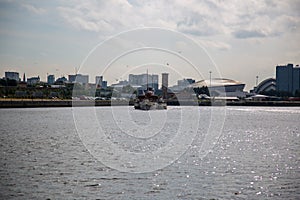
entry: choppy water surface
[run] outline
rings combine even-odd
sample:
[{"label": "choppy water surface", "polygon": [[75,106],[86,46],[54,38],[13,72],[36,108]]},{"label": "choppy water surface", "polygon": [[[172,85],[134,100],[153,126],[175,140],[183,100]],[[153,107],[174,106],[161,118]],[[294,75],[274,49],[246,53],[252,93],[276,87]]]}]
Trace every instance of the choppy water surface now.
[{"label": "choppy water surface", "polygon": [[[161,120],[156,121],[150,112],[138,111],[124,107],[115,107],[114,113],[127,113],[135,124],[145,127],[151,122],[151,126],[144,129],[164,133],[162,138],[157,135],[151,135],[152,144],[134,134],[135,129],[124,124],[121,115],[113,116],[110,107],[96,107],[95,112],[98,120],[102,124],[107,125],[105,130],[107,137],[115,144],[128,151],[154,151],[170,141],[174,130],[181,126],[177,122],[182,115],[182,109],[189,109],[199,111],[200,116],[209,116],[200,118],[199,130],[192,143],[182,156],[173,163],[161,169],[146,173],[126,173],[107,167],[95,159],[85,147],[76,131],[73,116],[72,108],[4,109],[0,110],[0,126],[1,130],[0,139],[0,199],[7,199],[176,199],[300,199],[300,166],[299,162],[300,150],[300,108],[250,107],[226,107],[226,116],[222,133],[210,145],[203,144],[203,134],[208,128],[212,112],[218,113],[223,108],[217,107],[170,107],[162,114],[155,111],[154,115],[161,116]],[[210,148],[206,157],[199,153],[203,145]],[[199,118],[190,117],[191,126],[198,123]],[[121,132],[125,129],[131,130],[132,134],[125,137]],[[165,120],[163,128],[155,127],[159,122]],[[118,128],[114,125],[119,121]],[[187,131],[192,127],[186,127]]]}]

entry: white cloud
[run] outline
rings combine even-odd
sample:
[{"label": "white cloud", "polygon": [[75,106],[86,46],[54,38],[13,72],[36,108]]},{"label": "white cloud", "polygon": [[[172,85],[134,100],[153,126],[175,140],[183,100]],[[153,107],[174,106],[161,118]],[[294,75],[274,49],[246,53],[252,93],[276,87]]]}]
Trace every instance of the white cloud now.
[{"label": "white cloud", "polygon": [[92,1],[78,2],[75,7],[58,7],[60,13],[69,24],[79,29],[96,32],[104,34],[113,34],[122,31],[138,27],[149,26],[161,27],[173,29],[190,35],[201,36],[226,35],[238,38],[272,37],[280,35],[297,28],[300,23],[296,8],[300,5],[294,0],[284,1],[267,0],[263,1],[223,1],[217,0],[195,1],[197,0],[185,1],[178,0],[172,1],[132,1],[127,1],[118,0],[114,1]]},{"label": "white cloud", "polygon": [[33,13],[36,14],[40,15],[46,13],[46,10],[42,8],[38,8],[32,5],[28,4],[22,4],[22,7],[26,8],[28,11]]},{"label": "white cloud", "polygon": [[200,43],[205,47],[210,48],[214,48],[216,49],[225,51],[231,49],[231,48],[230,44],[223,42],[215,40],[199,40]]},{"label": "white cloud", "polygon": [[[275,64],[289,62],[299,63],[299,50],[300,0],[286,0],[282,1],[272,0],[251,0],[247,1],[235,0],[183,0],[127,0],[99,0],[43,1],[24,1],[6,0],[1,8],[2,26],[0,33],[4,40],[14,45],[8,45],[1,51],[17,55],[27,51],[31,58],[25,58],[29,64],[36,54],[32,49],[38,49],[40,44],[36,43],[37,39],[49,47],[49,59],[71,66],[77,66],[80,61],[79,55],[86,53],[97,41],[106,39],[120,32],[141,27],[160,27],[170,29],[184,33],[189,37],[202,44],[213,56],[217,63],[224,66],[226,72],[230,76],[236,73],[243,79],[249,77],[249,84],[257,74],[259,67],[251,72],[251,66],[260,66],[268,71],[269,75],[273,74]],[[164,36],[165,44],[177,45],[178,52],[187,53],[190,47]],[[23,63],[9,57],[5,57],[7,65],[18,65]],[[116,40],[121,47],[131,45]],[[11,26],[12,21],[23,26]],[[47,13],[38,20],[36,15],[41,15]],[[19,42],[23,38],[26,44]],[[21,8],[27,12],[19,12]],[[97,33],[96,36],[87,32]],[[241,69],[246,69],[247,74]],[[139,46],[148,45],[143,43]],[[70,30],[70,27],[77,30]],[[56,47],[62,45],[60,49]]]},{"label": "white cloud", "polygon": [[224,5],[219,6],[225,11],[222,11],[222,18],[234,37],[238,38],[269,37],[279,36],[292,30],[290,29],[300,24],[299,18],[299,14],[294,10],[297,3],[293,1],[278,1],[267,0],[263,1],[248,1],[241,3],[232,4],[229,8]]}]

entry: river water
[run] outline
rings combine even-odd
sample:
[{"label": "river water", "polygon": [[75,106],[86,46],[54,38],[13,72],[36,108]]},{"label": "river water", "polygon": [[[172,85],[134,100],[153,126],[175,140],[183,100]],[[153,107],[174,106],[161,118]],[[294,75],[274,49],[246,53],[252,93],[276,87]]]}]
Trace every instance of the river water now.
[{"label": "river water", "polygon": [[167,111],[137,111],[130,107],[98,107],[94,108],[46,108],[0,109],[0,124],[0,199],[300,199],[300,107],[274,107],[169,107]]}]

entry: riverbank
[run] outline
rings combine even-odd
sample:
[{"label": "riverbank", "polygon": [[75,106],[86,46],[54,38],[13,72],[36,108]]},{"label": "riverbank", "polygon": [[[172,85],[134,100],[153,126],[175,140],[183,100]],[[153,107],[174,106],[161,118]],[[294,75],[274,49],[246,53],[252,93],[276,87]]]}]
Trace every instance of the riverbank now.
[{"label": "riverbank", "polygon": [[109,100],[94,101],[92,100],[71,100],[65,99],[67,100],[47,99],[0,99],[0,108],[24,108],[45,107],[63,107],[84,106],[112,106],[116,105],[121,106],[128,106],[130,102],[126,101],[115,101],[113,102]]},{"label": "riverbank", "polygon": [[[89,100],[75,100],[45,99],[0,99],[0,108],[23,108],[46,107],[62,107],[85,106],[133,106],[133,101],[119,100],[112,101],[108,100],[95,100],[97,101]],[[199,102],[198,105],[201,106],[225,106],[223,105],[232,106],[288,106],[300,106],[300,101],[242,101],[226,102],[222,101],[216,102],[212,102],[206,101],[208,102]],[[168,101],[167,104],[171,106],[197,105],[197,102],[193,101],[179,101],[181,102],[173,101]]]}]

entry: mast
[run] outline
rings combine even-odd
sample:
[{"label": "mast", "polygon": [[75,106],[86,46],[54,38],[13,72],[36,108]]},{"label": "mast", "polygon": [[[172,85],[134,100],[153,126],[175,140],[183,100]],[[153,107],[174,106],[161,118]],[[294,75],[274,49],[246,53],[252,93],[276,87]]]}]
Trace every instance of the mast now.
[{"label": "mast", "polygon": [[146,86],[147,88],[146,88],[148,92],[148,69],[147,70],[147,85]]}]

